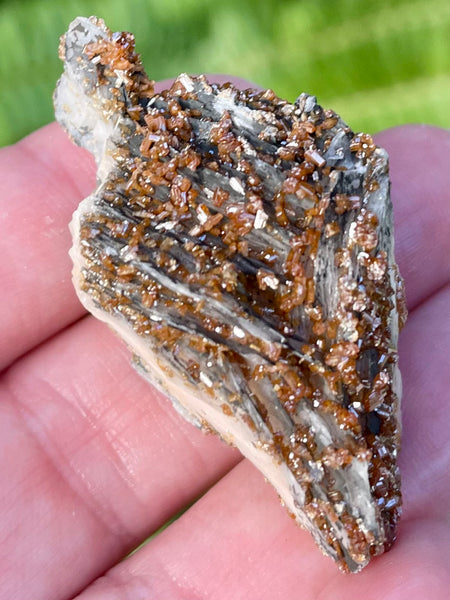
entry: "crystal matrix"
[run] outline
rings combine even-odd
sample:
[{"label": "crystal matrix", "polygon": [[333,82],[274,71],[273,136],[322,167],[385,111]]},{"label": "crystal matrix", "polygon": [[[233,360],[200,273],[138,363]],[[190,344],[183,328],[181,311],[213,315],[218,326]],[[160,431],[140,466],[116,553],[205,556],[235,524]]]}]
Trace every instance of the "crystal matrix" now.
[{"label": "crystal matrix", "polygon": [[314,97],[303,93],[293,105],[270,92],[240,91],[229,85],[210,85],[205,78],[180,75],[169,90],[156,94],[142,67],[130,33],[112,33],[99,18],[76,18],[61,41],[60,54],[66,68],[55,93],[56,117],[76,142],[93,152],[98,165],[98,188],[81,203],[72,220],[74,280],[80,299],[89,311],[113,327],[133,350],[138,370],[169,395],[177,409],[195,425],[215,432],[242,451],[274,486],[291,515],[312,534],[320,547],[346,571],[356,572],[393,543],[401,505],[397,455],[400,441],[399,408],[401,385],[396,352],[398,332],[405,315],[401,280],[394,261],[387,156],[367,134],[355,134],[333,111],[321,109]]}]

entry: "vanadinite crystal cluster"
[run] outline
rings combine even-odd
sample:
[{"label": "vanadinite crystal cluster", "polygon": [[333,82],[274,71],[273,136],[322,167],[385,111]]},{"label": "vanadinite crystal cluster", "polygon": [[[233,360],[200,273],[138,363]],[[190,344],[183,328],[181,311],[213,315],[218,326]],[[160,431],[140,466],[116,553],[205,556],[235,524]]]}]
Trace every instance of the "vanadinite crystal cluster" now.
[{"label": "vanadinite crystal cluster", "polygon": [[158,94],[143,70],[130,33],[112,33],[99,18],[76,18],[59,46],[65,69],[55,93],[56,117],[73,139],[93,153],[98,165],[98,188],[81,203],[72,220],[74,280],[80,299],[89,311],[113,327],[132,349],[138,370],[169,395],[177,409],[190,421],[237,446],[273,484],[290,514],[313,535],[318,544],[345,571],[355,572],[392,545],[400,512],[401,499],[397,457],[400,441],[399,407],[401,383],[397,362],[397,337],[405,315],[402,285],[394,259],[387,154],[366,134],[355,134],[333,111],[321,109],[313,96],[302,93],[293,105],[269,91],[238,90],[231,85],[209,84],[205,77],[179,76],[170,88]]}]

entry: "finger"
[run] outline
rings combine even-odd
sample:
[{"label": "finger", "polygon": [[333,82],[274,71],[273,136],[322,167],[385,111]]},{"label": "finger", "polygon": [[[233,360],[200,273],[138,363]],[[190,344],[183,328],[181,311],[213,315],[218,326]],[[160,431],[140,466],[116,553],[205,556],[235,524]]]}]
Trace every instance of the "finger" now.
[{"label": "finger", "polygon": [[317,595],[317,600],[335,600],[340,597],[349,600],[412,600],[422,600],[429,597],[438,600],[446,600],[450,583],[450,577],[447,564],[447,552],[450,542],[450,533],[445,521],[437,519],[418,519],[403,523],[395,546],[385,555],[373,561],[370,568],[354,577],[346,577],[335,573],[328,581],[324,581],[321,593]]},{"label": "finger", "polygon": [[[80,317],[84,312],[76,297],[71,281],[71,263],[68,255],[71,239],[68,227],[72,214],[82,199],[95,188],[95,165],[90,153],[72,144],[59,125],[53,123],[35,132],[14,146],[0,149],[0,244],[0,280],[2,284],[0,327],[3,342],[0,347],[0,371],[22,354]],[[237,87],[248,87],[253,85],[241,79],[218,75],[210,75],[210,82],[232,81]],[[167,88],[174,80],[170,79],[156,84],[157,91]]]},{"label": "finger", "polygon": [[243,461],[178,520],[129,559],[119,564],[80,595],[76,600],[129,600],[139,598],[154,598],[181,600],[188,598],[221,600],[255,598],[259,600],[280,600],[300,598],[307,600],[335,600],[340,597],[349,600],[422,600],[425,596],[444,600],[445,582],[449,580],[442,554],[450,536],[437,521],[418,521],[412,526],[404,527],[404,533],[390,552],[376,559],[369,568],[356,576],[342,575],[331,560],[321,555],[308,533],[295,526],[282,508],[274,492],[247,461]]},{"label": "finger", "polygon": [[[260,600],[267,598],[297,598],[299,577],[302,581],[303,598],[310,598],[303,586],[303,573],[309,572],[312,578],[322,579],[329,568],[327,559],[318,552],[311,537],[295,525],[282,508],[274,491],[246,459],[211,490],[181,518],[131,558],[108,573],[80,596],[78,600],[125,600],[138,597],[151,597],[178,600],[186,598],[244,599],[253,598]],[[286,585],[283,581],[286,571],[295,565],[297,575],[295,584]],[[284,596],[278,590],[281,583]]]},{"label": "finger", "polygon": [[0,549],[0,599],[24,598],[43,599],[68,598],[117,561],[186,505],[194,500],[240,460],[240,455],[213,436],[205,435],[183,420],[172,408],[168,400],[156,392],[136,374],[129,364],[129,353],[110,331],[91,317],[80,321],[19,361],[5,373],[0,390],[0,471],[3,475],[0,490]]},{"label": "finger", "polygon": [[73,145],[59,126],[53,123],[32,134],[17,144],[0,150],[0,256],[0,279],[2,283],[2,292],[0,316],[0,328],[3,342],[0,346],[0,370],[26,351],[82,315],[84,311],[78,301],[71,283],[71,267],[68,251],[71,244],[68,226],[72,213],[80,201],[94,187],[95,179],[93,159],[87,152]]},{"label": "finger", "polygon": [[[450,345],[450,321],[449,317],[450,295],[450,284],[416,309],[411,315],[400,337],[400,365],[403,382],[402,416],[403,426],[403,439],[400,460],[403,486],[404,504],[404,516],[415,517],[434,513],[441,514],[445,507],[441,499],[450,497],[450,480],[448,476],[450,461],[450,442],[448,432],[448,391],[450,387],[450,372],[448,368],[448,349]],[[437,501],[430,501],[431,497]]]},{"label": "finger", "polygon": [[407,301],[410,309],[416,306],[434,292],[450,281],[450,192],[449,177],[450,151],[450,132],[430,126],[418,125],[409,125],[388,130],[377,135],[375,141],[389,152],[395,227],[396,253],[400,271],[405,280]]}]

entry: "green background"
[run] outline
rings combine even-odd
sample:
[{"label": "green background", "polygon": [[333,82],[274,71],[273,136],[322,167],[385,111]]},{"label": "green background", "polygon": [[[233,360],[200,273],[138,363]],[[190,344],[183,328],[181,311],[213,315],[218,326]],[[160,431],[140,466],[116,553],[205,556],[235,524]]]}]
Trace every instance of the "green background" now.
[{"label": "green background", "polygon": [[447,127],[450,123],[450,2],[446,0],[113,0],[23,0],[0,0],[0,145],[11,143],[53,119],[52,92],[62,67],[57,57],[58,39],[75,16],[93,14],[103,17],[112,30],[128,30],[134,33],[148,73],[154,79],[173,77],[182,72],[221,72],[237,75],[271,88],[281,96],[293,101],[302,90],[315,94],[322,106],[335,109],[356,130],[366,130],[370,132],[405,122],[425,122]]}]

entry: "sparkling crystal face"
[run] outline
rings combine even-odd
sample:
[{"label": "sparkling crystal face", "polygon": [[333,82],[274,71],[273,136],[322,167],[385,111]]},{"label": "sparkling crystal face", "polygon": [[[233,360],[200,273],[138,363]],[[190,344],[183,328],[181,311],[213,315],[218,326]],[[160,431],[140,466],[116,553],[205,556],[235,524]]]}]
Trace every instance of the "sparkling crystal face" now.
[{"label": "sparkling crystal face", "polygon": [[66,67],[55,94],[56,116],[76,142],[92,151],[98,163],[99,187],[76,211],[72,224],[75,286],[85,307],[117,330],[134,351],[136,366],[145,376],[168,393],[177,409],[196,425],[216,432],[241,450],[274,485],[290,513],[311,532],[320,547],[346,571],[357,571],[392,544],[401,506],[399,475],[396,460],[400,442],[399,407],[401,388],[396,352],[398,331],[405,317],[402,284],[394,261],[387,156],[367,134],[355,134],[333,111],[321,109],[315,98],[303,93],[293,105],[279,98],[270,90],[259,92],[209,84],[205,78],[180,75],[169,90],[156,94],[139,61],[131,34],[110,32],[100,19],[77,19],[72,23],[59,48]]}]

